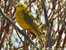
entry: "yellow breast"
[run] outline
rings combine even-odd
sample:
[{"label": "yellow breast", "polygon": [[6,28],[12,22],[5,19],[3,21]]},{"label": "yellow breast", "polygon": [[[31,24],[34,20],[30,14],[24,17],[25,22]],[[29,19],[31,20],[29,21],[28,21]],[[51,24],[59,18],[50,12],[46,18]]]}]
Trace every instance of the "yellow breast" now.
[{"label": "yellow breast", "polygon": [[19,11],[19,13],[16,12],[15,14],[16,18],[16,22],[24,29],[29,30],[30,28],[30,27],[26,22],[23,17],[25,16],[21,13],[21,15]]}]

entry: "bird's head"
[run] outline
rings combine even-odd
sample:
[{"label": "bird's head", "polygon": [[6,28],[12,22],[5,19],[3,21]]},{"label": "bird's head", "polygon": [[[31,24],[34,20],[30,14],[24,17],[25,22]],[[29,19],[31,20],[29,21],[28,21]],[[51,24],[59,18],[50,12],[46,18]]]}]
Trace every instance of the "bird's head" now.
[{"label": "bird's head", "polygon": [[27,5],[23,3],[17,3],[16,8],[17,11],[26,10],[27,9]]}]

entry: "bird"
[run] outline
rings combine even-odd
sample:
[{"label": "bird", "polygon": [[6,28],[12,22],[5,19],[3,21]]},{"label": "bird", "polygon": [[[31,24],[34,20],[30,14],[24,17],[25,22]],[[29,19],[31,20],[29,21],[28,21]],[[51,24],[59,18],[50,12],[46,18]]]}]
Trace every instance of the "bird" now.
[{"label": "bird", "polygon": [[41,44],[42,42],[42,41],[40,37],[40,33],[39,29],[34,21],[34,18],[31,12],[27,9],[27,5],[24,3],[17,3],[15,15],[16,22],[25,30],[29,30],[27,31],[32,32],[39,40]]}]

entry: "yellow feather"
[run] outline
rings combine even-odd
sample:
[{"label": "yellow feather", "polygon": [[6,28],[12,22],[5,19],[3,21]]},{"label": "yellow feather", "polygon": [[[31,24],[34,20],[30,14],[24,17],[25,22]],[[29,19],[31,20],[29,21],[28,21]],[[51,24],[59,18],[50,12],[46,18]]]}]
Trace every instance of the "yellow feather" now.
[{"label": "yellow feather", "polygon": [[[27,8],[26,4],[22,3],[18,3],[17,6],[15,14],[16,20],[16,21],[23,29],[33,32],[39,39],[42,44],[42,41],[39,34],[41,32],[38,32],[39,30],[36,26],[35,22],[33,21],[33,17],[31,13],[29,12],[27,12]],[[35,29],[35,27],[36,27],[36,28]],[[37,30],[38,30],[38,31],[37,32]]]}]

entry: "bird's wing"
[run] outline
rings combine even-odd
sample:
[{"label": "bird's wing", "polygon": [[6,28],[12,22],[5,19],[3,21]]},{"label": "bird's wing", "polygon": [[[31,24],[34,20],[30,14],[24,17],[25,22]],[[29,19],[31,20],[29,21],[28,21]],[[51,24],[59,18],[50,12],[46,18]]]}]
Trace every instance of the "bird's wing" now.
[{"label": "bird's wing", "polygon": [[30,24],[31,28],[32,26],[34,30],[35,29],[38,33],[39,32],[37,26],[33,20],[34,20],[34,18],[30,13],[29,11],[24,12],[26,11],[22,12],[23,13],[25,17],[24,18],[27,23]]}]

